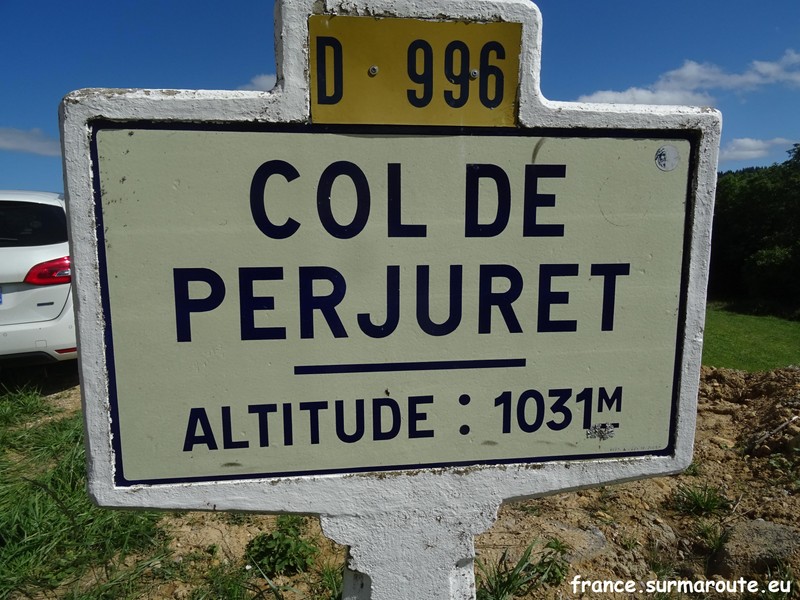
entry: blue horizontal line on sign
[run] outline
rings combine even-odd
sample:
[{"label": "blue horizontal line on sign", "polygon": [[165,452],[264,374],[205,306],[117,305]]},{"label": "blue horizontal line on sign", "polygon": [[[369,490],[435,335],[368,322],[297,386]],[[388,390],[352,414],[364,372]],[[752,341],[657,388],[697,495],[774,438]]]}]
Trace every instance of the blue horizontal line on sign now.
[{"label": "blue horizontal line on sign", "polygon": [[526,359],[522,358],[508,359],[453,360],[447,361],[400,362],[320,365],[305,365],[295,366],[294,371],[295,375],[359,373],[406,371],[448,370],[465,369],[486,369],[516,367],[526,367]]}]

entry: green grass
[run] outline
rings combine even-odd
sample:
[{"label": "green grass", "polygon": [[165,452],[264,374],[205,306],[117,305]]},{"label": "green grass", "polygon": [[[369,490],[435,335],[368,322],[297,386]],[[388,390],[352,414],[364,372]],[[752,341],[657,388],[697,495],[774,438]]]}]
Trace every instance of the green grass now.
[{"label": "green grass", "polygon": [[[71,598],[132,598],[137,596],[137,580],[164,551],[164,536],[157,526],[158,514],[102,510],[91,503],[86,493],[83,429],[80,415],[60,419],[35,392],[23,391],[0,394],[0,562],[0,598],[14,591],[31,596],[46,596],[58,587],[60,596]],[[143,559],[122,564],[126,556],[148,553]],[[52,418],[39,419],[48,413]]]},{"label": "green grass", "polygon": [[703,360],[703,365],[751,371],[764,371],[794,365],[800,365],[800,321],[791,321],[769,316],[757,316],[741,314],[728,311],[718,304],[710,304],[707,309]]},{"label": "green grass", "polygon": [[[342,595],[342,563],[316,565],[318,547],[306,537],[305,517],[281,515],[275,533],[257,536],[243,557],[220,561],[211,559],[219,552],[216,545],[209,546],[201,556],[187,555],[175,561],[160,523],[162,514],[151,511],[126,511],[100,508],[93,505],[86,492],[85,459],[81,414],[61,415],[48,399],[29,386],[13,392],[0,387],[0,598],[63,598],[67,600],[132,600],[146,596],[164,582],[180,582],[188,587],[191,600],[244,600],[253,598],[281,600],[340,600]],[[272,574],[296,572],[310,592],[301,594],[289,584],[272,582],[265,569]],[[230,515],[231,522],[244,523],[250,516]]]},{"label": "green grass", "polygon": [[28,387],[13,391],[7,391],[0,388],[0,432],[1,436],[13,426],[52,412],[44,398],[36,391]]}]

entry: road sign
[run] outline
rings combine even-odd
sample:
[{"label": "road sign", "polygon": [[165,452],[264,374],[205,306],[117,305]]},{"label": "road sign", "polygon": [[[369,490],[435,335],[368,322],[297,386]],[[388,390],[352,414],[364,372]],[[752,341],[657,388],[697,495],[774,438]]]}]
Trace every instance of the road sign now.
[{"label": "road sign", "polygon": [[[691,134],[546,130],[393,129],[201,124],[188,126],[133,121],[94,123],[96,215],[100,228],[100,279],[107,336],[117,484],[202,480],[668,454],[673,448],[683,323],[689,180],[696,141]],[[676,158],[666,168],[659,157],[667,151]]]},{"label": "road sign", "polygon": [[324,11],[321,2],[277,2],[278,84],[274,91],[82,90],[65,97],[61,109],[91,495],[104,506],[320,513],[324,534],[351,549],[343,597],[353,600],[467,599],[474,597],[473,536],[489,527],[502,501],[680,471],[691,463],[720,127],[720,114],[707,108],[606,105],[546,101],[539,92],[540,12],[529,0],[353,1]]}]

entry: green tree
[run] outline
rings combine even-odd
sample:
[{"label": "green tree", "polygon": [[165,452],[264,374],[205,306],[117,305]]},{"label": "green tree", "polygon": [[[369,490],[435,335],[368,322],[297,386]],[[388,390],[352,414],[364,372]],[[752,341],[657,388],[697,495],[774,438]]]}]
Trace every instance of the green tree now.
[{"label": "green tree", "polygon": [[718,182],[712,249],[710,292],[713,297],[744,303],[755,310],[800,316],[800,204],[800,144],[794,144],[787,161],[773,166],[721,173]]}]

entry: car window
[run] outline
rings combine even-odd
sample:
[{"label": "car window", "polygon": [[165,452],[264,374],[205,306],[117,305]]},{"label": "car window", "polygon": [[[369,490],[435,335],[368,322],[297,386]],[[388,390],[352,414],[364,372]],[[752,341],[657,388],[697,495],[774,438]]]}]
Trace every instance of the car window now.
[{"label": "car window", "polygon": [[18,247],[47,245],[66,242],[67,238],[66,216],[63,209],[59,206],[26,202],[12,202],[0,200],[0,247]]}]

